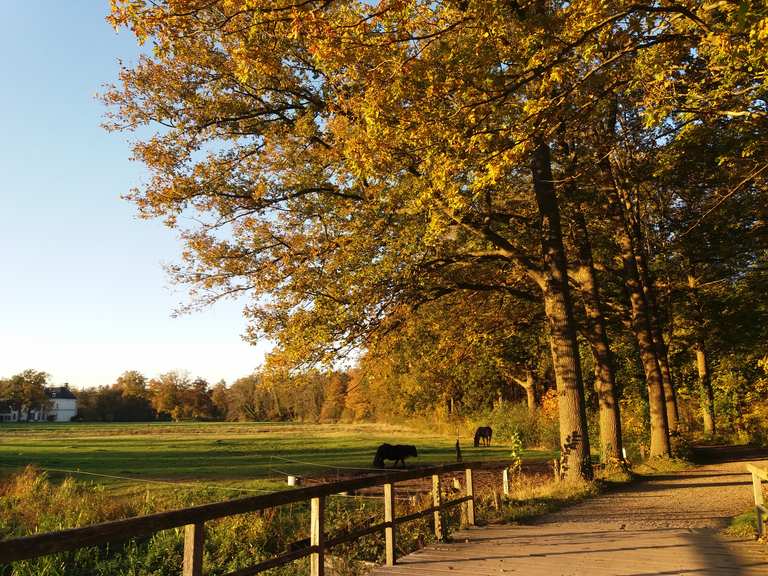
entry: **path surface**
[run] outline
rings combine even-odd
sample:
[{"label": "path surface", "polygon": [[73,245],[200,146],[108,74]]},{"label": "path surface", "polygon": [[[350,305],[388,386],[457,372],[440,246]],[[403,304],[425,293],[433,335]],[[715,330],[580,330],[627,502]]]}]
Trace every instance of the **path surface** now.
[{"label": "path surface", "polygon": [[538,519],[534,524],[522,526],[492,526],[461,531],[454,534],[452,543],[433,545],[400,559],[396,567],[379,567],[373,574],[380,576],[408,574],[494,576],[502,574],[533,576],[605,576],[719,575],[736,576],[768,575],[768,556],[765,546],[750,541],[724,537],[720,532],[732,517],[745,511],[752,505],[751,478],[745,471],[744,464],[749,461],[766,465],[765,455],[746,450],[728,451],[730,461],[721,461],[725,450],[714,448],[700,454],[709,463],[686,472],[644,480],[561,511]]}]

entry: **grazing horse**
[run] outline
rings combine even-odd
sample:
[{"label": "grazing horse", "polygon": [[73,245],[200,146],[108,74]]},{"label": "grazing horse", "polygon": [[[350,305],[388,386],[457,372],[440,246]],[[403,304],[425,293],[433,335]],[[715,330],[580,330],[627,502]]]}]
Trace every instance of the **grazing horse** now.
[{"label": "grazing horse", "polygon": [[398,460],[405,468],[405,458],[418,456],[416,447],[412,445],[392,445],[385,443],[378,447],[373,463],[374,467],[381,468],[385,468],[384,460],[393,460],[396,467]]},{"label": "grazing horse", "polygon": [[474,438],[474,447],[479,447],[481,443],[485,446],[491,446],[492,431],[492,427],[478,427],[475,433]]}]

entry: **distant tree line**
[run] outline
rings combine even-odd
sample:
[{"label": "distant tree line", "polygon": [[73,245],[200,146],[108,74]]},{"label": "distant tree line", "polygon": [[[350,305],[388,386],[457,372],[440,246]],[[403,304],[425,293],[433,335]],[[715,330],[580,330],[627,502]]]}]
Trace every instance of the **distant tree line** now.
[{"label": "distant tree line", "polygon": [[[112,384],[89,388],[71,389],[77,398],[77,420],[109,422],[208,420],[333,422],[365,419],[373,414],[368,399],[361,394],[363,390],[355,380],[355,372],[330,371],[324,372],[314,370],[296,374],[269,369],[240,378],[228,387],[223,380],[212,386],[203,378],[193,378],[184,371],[171,371],[150,379],[137,371],[126,371]],[[39,409],[48,402],[44,389],[49,383],[49,375],[41,371],[27,370],[9,378],[0,380],[0,401],[10,403],[14,409]]]},{"label": "distant tree line", "polygon": [[47,373],[29,369],[8,378],[0,379],[0,401],[9,409],[28,414],[33,410],[41,410],[47,407],[49,400],[45,392],[45,388],[48,384],[49,377]]}]

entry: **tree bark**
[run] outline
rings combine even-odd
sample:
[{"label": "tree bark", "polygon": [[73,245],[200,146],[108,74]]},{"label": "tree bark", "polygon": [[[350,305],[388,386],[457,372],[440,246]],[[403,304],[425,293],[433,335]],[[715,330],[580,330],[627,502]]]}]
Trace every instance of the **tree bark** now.
[{"label": "tree bark", "polygon": [[538,407],[538,403],[536,385],[536,377],[532,369],[525,369],[525,379],[512,376],[512,380],[522,387],[526,392],[527,406],[530,413],[535,414]]},{"label": "tree bark", "polygon": [[609,167],[605,167],[605,173],[611,182],[607,188],[610,214],[614,227],[623,265],[625,285],[630,302],[632,317],[632,327],[638,346],[647,384],[650,413],[650,457],[671,457],[671,450],[662,375],[652,334],[648,306],[638,270],[634,243],[628,229],[628,223],[620,202],[620,197]]},{"label": "tree bark", "polygon": [[[637,217],[631,217],[634,242],[636,249],[636,259],[641,282],[648,306],[652,335],[661,373],[665,397],[665,405],[669,430],[675,433],[678,429],[679,414],[675,390],[668,359],[668,348],[664,340],[660,314],[654,281],[651,275],[648,263],[648,258],[644,247],[644,236]],[[628,198],[625,203],[629,202]]]},{"label": "tree bark", "polygon": [[696,361],[700,387],[703,396],[702,411],[702,415],[705,433],[710,435],[715,433],[716,429],[715,424],[714,398],[706,352],[703,342],[698,342],[695,347]]},{"label": "tree bark", "polygon": [[535,381],[531,372],[526,375],[527,380],[530,378],[525,387],[527,399],[527,405],[530,413],[535,414],[537,410],[538,404],[536,396]]},{"label": "tree bark", "polygon": [[688,284],[692,292],[692,299],[693,305],[696,337],[694,348],[700,390],[702,397],[702,403],[701,407],[704,430],[707,434],[714,434],[716,430],[714,403],[714,397],[709,368],[709,364],[704,341],[704,331],[703,320],[700,311],[700,305],[697,291],[698,285],[697,279],[691,272],[688,276]]},{"label": "tree bark", "polygon": [[668,359],[668,349],[664,340],[660,314],[654,281],[650,271],[648,254],[646,248],[645,235],[642,229],[638,202],[632,196],[626,186],[620,185],[614,172],[612,172],[615,189],[623,204],[627,230],[632,239],[634,247],[634,255],[641,285],[645,298],[656,357],[660,369],[665,399],[665,405],[668,427],[670,431],[677,432],[679,416],[675,391]]},{"label": "tree bark", "polygon": [[579,285],[587,323],[585,335],[589,343],[595,365],[595,386],[598,396],[599,408],[601,453],[603,463],[623,462],[620,409],[617,395],[613,358],[607,333],[606,322],[601,303],[588,229],[581,206],[576,206],[573,221],[573,239],[578,251],[579,259],[576,271],[576,278]]},{"label": "tree bark", "polygon": [[539,213],[540,236],[543,258],[543,271],[540,285],[544,293],[545,313],[549,323],[551,349],[558,393],[561,457],[561,474],[568,480],[591,479],[592,473],[584,396],[573,308],[567,277],[567,260],[563,243],[559,208],[553,181],[549,145],[540,140],[534,152],[531,166],[535,195]]}]

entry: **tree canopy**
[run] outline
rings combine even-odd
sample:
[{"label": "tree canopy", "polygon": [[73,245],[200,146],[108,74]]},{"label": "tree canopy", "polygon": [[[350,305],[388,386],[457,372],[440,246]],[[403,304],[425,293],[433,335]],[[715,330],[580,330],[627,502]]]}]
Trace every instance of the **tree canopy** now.
[{"label": "tree canopy", "polygon": [[[766,86],[768,14],[761,2],[672,3],[580,0],[565,2],[479,0],[275,3],[271,1],[113,0],[111,23],[130,28],[153,52],[121,72],[121,83],[105,92],[111,129],[154,128],[151,136],[136,141],[133,154],[151,169],[152,180],[129,194],[143,216],[160,218],[181,232],[186,248],[172,274],[192,289],[192,307],[237,294],[248,295],[249,339],[271,337],[288,365],[331,364],[350,350],[391,350],[405,361],[414,355],[425,362],[471,347],[470,359],[500,376],[538,361],[537,343],[548,338],[558,400],[565,475],[577,478],[591,474],[580,334],[590,342],[600,403],[604,456],[620,460],[619,393],[610,336],[629,328],[643,371],[650,416],[650,453],[670,456],[669,431],[676,432],[679,418],[669,347],[675,333],[672,315],[681,314],[703,334],[706,320],[671,306],[684,278],[740,284],[764,256],[764,188],[768,176]],[[438,363],[432,371],[464,369],[463,395],[482,386],[468,365]],[[433,380],[451,397],[448,377]]]}]

